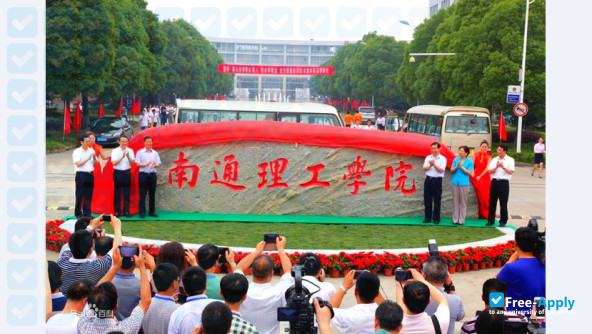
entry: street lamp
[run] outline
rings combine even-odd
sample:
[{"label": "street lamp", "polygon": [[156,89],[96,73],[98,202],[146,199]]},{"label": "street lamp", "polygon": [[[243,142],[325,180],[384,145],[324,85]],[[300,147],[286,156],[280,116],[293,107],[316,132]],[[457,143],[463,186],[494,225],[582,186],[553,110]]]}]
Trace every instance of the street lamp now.
[{"label": "street lamp", "polygon": [[[520,95],[520,103],[523,103],[524,93],[525,71],[526,56],[527,40],[528,27],[529,9],[530,5],[536,0],[526,0],[526,8],[525,21],[524,34],[523,47],[522,64],[520,72],[520,84],[521,88]],[[516,152],[521,154],[522,121],[522,117],[518,117],[517,133],[517,137]]]},{"label": "street lamp", "polygon": [[410,26],[411,27],[414,29],[416,28],[416,26],[412,24],[405,20],[400,20],[399,23]]},{"label": "street lamp", "polygon": [[458,54],[456,53],[409,53],[410,59],[409,57],[409,62],[414,63],[415,61],[415,56],[455,56]]}]

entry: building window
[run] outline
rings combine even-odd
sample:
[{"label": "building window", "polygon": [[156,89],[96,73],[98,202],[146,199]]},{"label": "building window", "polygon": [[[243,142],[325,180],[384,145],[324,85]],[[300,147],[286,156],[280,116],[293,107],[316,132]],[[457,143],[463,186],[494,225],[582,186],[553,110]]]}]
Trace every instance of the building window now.
[{"label": "building window", "polygon": [[287,53],[300,54],[308,54],[309,50],[309,47],[304,45],[287,45]]},{"label": "building window", "polygon": [[261,48],[263,53],[284,53],[284,45],[262,45],[262,47]]},{"label": "building window", "polygon": [[259,64],[259,55],[245,54],[237,54],[237,58],[236,63],[239,64]]},{"label": "building window", "polygon": [[438,4],[435,5],[431,7],[430,8],[430,16],[432,16],[436,14],[438,10]]},{"label": "building window", "polygon": [[263,55],[262,58],[262,64],[265,65],[283,65],[284,63],[284,57],[279,55]]},{"label": "building window", "polygon": [[215,48],[217,49],[219,53],[229,52],[230,53],[234,52],[234,43],[221,43],[215,42],[217,43],[213,43]]},{"label": "building window", "polygon": [[312,46],[311,49],[311,53],[314,54],[333,54],[335,49],[335,47],[329,46],[320,46],[316,45],[318,46]]},{"label": "building window", "polygon": [[286,59],[286,65],[297,66],[304,66],[308,65],[308,56],[287,56]]},{"label": "building window", "polygon": [[234,54],[223,53],[219,54],[221,55],[225,64],[233,64],[235,63],[234,58]]},{"label": "building window", "polygon": [[311,66],[319,66],[329,61],[332,58],[329,56],[311,56]]}]

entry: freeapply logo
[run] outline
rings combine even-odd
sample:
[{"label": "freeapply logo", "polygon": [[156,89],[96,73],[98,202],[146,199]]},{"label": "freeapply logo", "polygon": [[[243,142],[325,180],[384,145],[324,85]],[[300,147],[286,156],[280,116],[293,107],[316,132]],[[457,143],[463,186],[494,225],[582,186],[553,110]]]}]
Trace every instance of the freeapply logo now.
[{"label": "freeapply logo", "polygon": [[507,307],[516,308],[526,308],[528,309],[527,313],[531,313],[534,306],[538,308],[544,307],[548,311],[566,311],[568,312],[573,310],[575,303],[575,299],[568,299],[566,296],[562,299],[549,299],[542,297],[535,302],[534,300],[523,300],[513,299],[510,297],[505,297],[503,293],[499,292],[492,292],[489,296],[489,306],[493,308]]}]

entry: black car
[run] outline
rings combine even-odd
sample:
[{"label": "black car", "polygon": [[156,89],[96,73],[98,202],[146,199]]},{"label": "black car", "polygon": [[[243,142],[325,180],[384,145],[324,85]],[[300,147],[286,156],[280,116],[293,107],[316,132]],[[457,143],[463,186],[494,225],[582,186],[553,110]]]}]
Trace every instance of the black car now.
[{"label": "black car", "polygon": [[98,119],[92,124],[91,129],[94,133],[96,137],[96,143],[102,145],[117,145],[120,137],[124,134],[129,139],[131,139],[133,135],[133,129],[131,125],[125,117],[115,117],[103,117]]}]

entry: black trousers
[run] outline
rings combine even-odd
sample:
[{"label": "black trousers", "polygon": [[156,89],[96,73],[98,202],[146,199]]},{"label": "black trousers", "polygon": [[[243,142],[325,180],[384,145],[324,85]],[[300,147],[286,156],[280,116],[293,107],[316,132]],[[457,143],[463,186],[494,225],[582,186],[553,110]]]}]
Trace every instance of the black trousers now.
[{"label": "black trousers", "polygon": [[[425,220],[428,221],[432,220],[436,221],[440,221],[441,202],[442,188],[442,178],[436,178],[427,176],[424,184],[424,196],[425,216]],[[433,203],[433,211],[432,208],[432,201]]]},{"label": "black trousers", "polygon": [[145,206],[146,195],[149,194],[149,213],[151,214],[155,213],[155,193],[157,181],[157,177],[156,173],[149,173],[139,172],[139,190],[140,194],[139,205],[139,213],[144,215],[146,211]]},{"label": "black trousers", "polygon": [[509,197],[509,181],[507,180],[492,179],[491,183],[490,192],[489,210],[488,219],[489,222],[494,222],[497,206],[498,198],[500,203],[500,224],[506,224],[508,220],[508,212],[507,205]]},{"label": "black trousers", "polygon": [[[116,216],[121,216],[129,213],[130,186],[131,180],[131,175],[130,170],[114,170],[113,179],[114,177],[114,188],[115,192],[114,197],[114,209]],[[123,191],[123,206],[121,209],[120,206],[122,193]]]},{"label": "black trousers", "polygon": [[94,184],[94,176],[92,172],[76,172],[75,179],[75,211],[74,213],[76,217],[82,215],[87,216],[91,216],[91,204],[93,192]]}]

